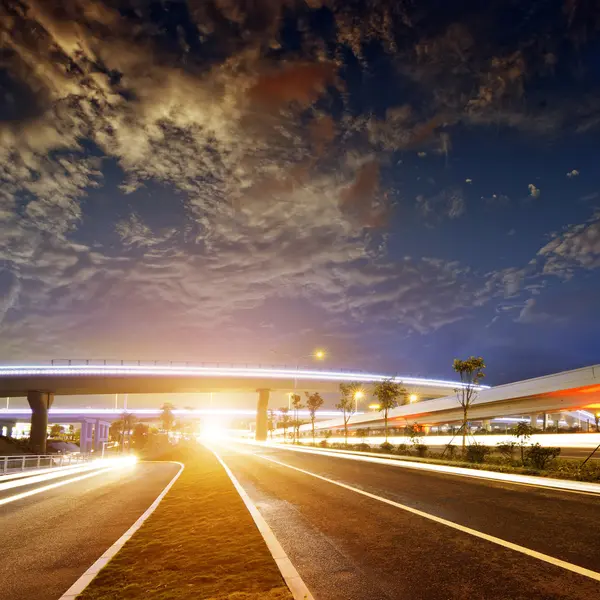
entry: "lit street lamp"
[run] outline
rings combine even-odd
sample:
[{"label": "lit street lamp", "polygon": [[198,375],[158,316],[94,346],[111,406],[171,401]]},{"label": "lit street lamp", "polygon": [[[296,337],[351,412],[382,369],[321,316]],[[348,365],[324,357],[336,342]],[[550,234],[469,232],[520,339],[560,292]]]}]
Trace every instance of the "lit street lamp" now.
[{"label": "lit street lamp", "polygon": [[297,386],[297,374],[299,370],[300,361],[305,358],[311,358],[317,360],[324,360],[327,355],[325,349],[315,349],[311,354],[307,355],[294,356],[294,355],[287,353],[279,353],[273,350],[270,351],[277,355],[293,358],[296,363],[296,375],[294,378],[294,391],[288,394],[288,410],[292,409],[291,408],[291,398],[293,394],[295,394]]},{"label": "lit street lamp", "polygon": [[354,393],[355,405],[355,412],[358,412],[358,400],[363,398],[364,397],[364,393],[362,390],[358,390]]}]

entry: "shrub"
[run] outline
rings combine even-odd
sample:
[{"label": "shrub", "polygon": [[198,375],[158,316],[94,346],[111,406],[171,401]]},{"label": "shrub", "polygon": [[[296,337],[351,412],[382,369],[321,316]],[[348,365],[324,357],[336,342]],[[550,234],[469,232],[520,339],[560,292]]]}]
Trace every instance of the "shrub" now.
[{"label": "shrub", "polygon": [[398,454],[402,455],[406,455],[410,454],[409,446],[404,443],[402,443],[398,445],[396,450]]},{"label": "shrub", "polygon": [[427,454],[428,450],[428,446],[424,444],[415,444],[415,446],[414,446],[418,456],[421,457],[425,457]]},{"label": "shrub", "polygon": [[387,453],[392,453],[394,449],[394,447],[391,443],[387,442],[385,442],[380,445],[380,447],[381,451]]},{"label": "shrub", "polygon": [[325,448],[328,447],[328,443],[326,439],[324,439],[320,441],[318,445],[321,447]]},{"label": "shrub", "polygon": [[526,450],[525,457],[526,462],[535,468],[540,470],[544,470],[550,462],[560,455],[561,449],[557,447],[542,447],[538,442]]},{"label": "shrub", "polygon": [[510,461],[514,461],[515,451],[516,451],[517,443],[513,441],[509,442],[499,443],[497,445],[498,450],[504,458]]},{"label": "shrub", "polygon": [[446,445],[446,452],[448,456],[449,459],[453,460],[455,457],[457,449],[456,445],[450,443]]},{"label": "shrub", "polygon": [[490,453],[491,449],[487,446],[480,444],[473,443],[469,445],[466,450],[466,455],[465,457],[468,462],[477,463],[483,463],[486,456]]},{"label": "shrub", "polygon": [[360,451],[367,452],[371,450],[371,447],[367,444],[363,442],[356,445],[355,448]]}]

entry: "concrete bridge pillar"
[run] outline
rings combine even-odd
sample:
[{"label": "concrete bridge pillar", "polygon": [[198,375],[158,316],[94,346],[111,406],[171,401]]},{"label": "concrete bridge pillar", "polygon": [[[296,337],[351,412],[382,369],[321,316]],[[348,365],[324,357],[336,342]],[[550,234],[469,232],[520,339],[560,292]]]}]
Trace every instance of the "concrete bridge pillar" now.
[{"label": "concrete bridge pillar", "polygon": [[258,399],[256,421],[256,426],[255,439],[258,441],[266,441],[268,432],[268,415],[267,411],[268,407],[270,393],[270,389],[258,389]]},{"label": "concrete bridge pillar", "polygon": [[537,424],[538,418],[538,414],[536,413],[530,415],[530,426],[535,429],[539,428],[538,427],[538,422]]},{"label": "concrete bridge pillar", "polygon": [[34,391],[27,392],[27,399],[32,411],[31,420],[30,440],[29,442],[31,450],[38,454],[46,454],[46,449],[48,418],[48,410],[51,406],[54,400],[54,394],[50,392]]},{"label": "concrete bridge pillar", "polygon": [[80,453],[87,453],[91,452],[92,448],[93,436],[93,429],[94,425],[93,421],[83,420],[81,425],[80,438]]},{"label": "concrete bridge pillar", "polygon": [[108,423],[103,421],[97,420],[95,423],[94,446],[94,450],[97,452],[102,452],[103,443],[108,441],[109,425]]}]

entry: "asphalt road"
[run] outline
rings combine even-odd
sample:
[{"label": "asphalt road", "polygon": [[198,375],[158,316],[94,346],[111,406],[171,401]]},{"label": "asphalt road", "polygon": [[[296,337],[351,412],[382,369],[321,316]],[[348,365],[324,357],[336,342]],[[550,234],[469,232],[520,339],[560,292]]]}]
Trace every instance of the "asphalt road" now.
[{"label": "asphalt road", "polygon": [[[150,505],[175,474],[179,467],[170,463],[140,463],[113,470],[0,506],[0,536],[1,540],[0,579],[0,600],[57,600],[97,558],[129,528]],[[3,492],[0,497],[7,497],[35,487],[31,486]]]},{"label": "asphalt road", "polygon": [[[412,470],[292,451],[284,449],[237,444],[215,447],[258,507],[317,600],[469,600],[484,599],[521,600],[588,600],[600,598],[600,582],[530,555],[527,551],[536,551],[596,572],[600,571],[600,497]],[[377,496],[521,546],[525,552],[512,549],[375,499],[276,463],[272,459],[362,490]]]}]

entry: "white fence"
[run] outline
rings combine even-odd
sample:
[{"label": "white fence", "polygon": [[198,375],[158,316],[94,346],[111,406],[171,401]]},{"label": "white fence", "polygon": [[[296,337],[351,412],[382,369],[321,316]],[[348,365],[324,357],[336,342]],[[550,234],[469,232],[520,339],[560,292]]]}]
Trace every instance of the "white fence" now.
[{"label": "white fence", "polygon": [[0,456],[0,475],[35,469],[43,469],[57,467],[63,467],[88,462],[92,457],[88,455],[84,455],[77,453],[72,454],[34,455],[8,456]]}]

